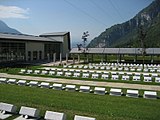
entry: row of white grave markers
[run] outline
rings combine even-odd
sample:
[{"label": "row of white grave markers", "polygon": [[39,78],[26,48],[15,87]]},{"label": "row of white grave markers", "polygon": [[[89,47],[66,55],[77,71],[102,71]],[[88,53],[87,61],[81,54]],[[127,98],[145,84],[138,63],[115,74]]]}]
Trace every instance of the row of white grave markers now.
[{"label": "row of white grave markers", "polygon": [[67,68],[72,68],[87,69],[94,69],[99,70],[97,69],[106,70],[104,69],[109,70],[118,70],[123,71],[121,70],[130,71],[136,71],[140,72],[144,71],[145,72],[150,72],[148,71],[152,72],[155,72],[156,70],[160,70],[160,64],[158,65],[153,65],[155,66],[148,65],[144,66],[144,70],[142,65],[133,65],[135,64],[128,65],[130,64],[124,65],[118,65],[120,64],[114,65],[105,65],[93,64],[89,64],[87,65],[67,65],[69,66],[65,65],[62,67]]},{"label": "row of white grave markers", "polygon": [[[19,113],[20,116],[19,116],[13,120],[35,120],[40,119],[40,114],[39,116],[40,111],[36,108],[27,107],[25,106],[21,106]],[[8,118],[15,114],[16,114],[17,110],[17,107],[14,105],[6,103],[0,102],[0,119],[3,120]],[[66,120],[66,114],[64,113],[56,112],[52,111],[48,111],[48,109],[45,113],[44,118],[44,120]],[[96,118],[94,118],[83,116],[75,115],[74,118],[74,120],[96,120]]]},{"label": "row of white grave markers", "polygon": [[[90,65],[97,66],[116,66],[120,67],[121,66],[134,67],[142,67],[143,65],[143,64],[139,64],[127,63],[98,63],[100,64],[96,63],[97,64],[93,63],[89,63],[88,65],[92,66]],[[159,67],[160,69],[160,64],[145,64],[144,63],[144,67]]]},{"label": "row of white grave markers", "polygon": [[[37,81],[32,81],[28,82],[25,80],[20,80],[17,82],[12,82],[12,83],[7,82],[7,81],[3,83],[15,84],[22,85],[22,86],[26,85],[34,87],[33,86],[44,88],[51,88],[57,90],[75,91],[83,92],[85,93],[89,93],[94,92],[94,94],[105,95],[107,93],[109,93],[109,95],[121,96],[123,94],[122,89],[112,88],[111,87],[110,92],[106,91],[106,88],[104,87],[94,87],[94,91],[90,86],[80,86],[79,88],[74,85],[69,85],[71,84],[67,85],[63,86],[64,85],[57,83],[53,83],[51,86],[50,83],[46,82],[40,82],[40,83]],[[144,91],[143,97],[146,98],[151,98],[156,99],[157,97],[157,92],[153,91]],[[126,96],[129,97],[139,97],[139,91],[137,90],[128,90],[127,88],[127,91]],[[14,81],[17,81],[16,80],[15,78]],[[9,82],[10,79],[8,80]],[[10,80],[12,80],[13,81],[13,79]],[[6,78],[5,79],[7,80]]]},{"label": "row of white grave markers", "polygon": [[[39,71],[39,75],[41,73],[43,76],[44,74],[47,75],[47,74],[50,75],[62,76],[71,77],[79,77],[86,78],[99,79],[97,78],[104,79],[121,80],[126,80],[141,81],[141,77],[142,78],[144,82],[153,82],[155,79],[155,82],[160,83],[160,78],[158,74],[154,73],[151,74],[147,73],[134,73],[126,72],[128,73],[120,72],[103,72],[102,74],[102,71],[96,71],[96,74],[95,71],[89,71],[89,74],[87,70],[83,70],[80,74],[80,72],[77,72],[72,69],[71,70],[73,71],[65,71],[67,72],[61,71],[51,71],[43,70],[40,72],[40,70],[35,70],[36,71],[31,70],[24,70],[26,71],[27,71],[26,74],[38,74],[37,71]],[[20,73],[23,71],[25,71],[22,69]],[[1,78],[0,81],[2,81]],[[142,77],[140,76],[143,75]]]},{"label": "row of white grave markers", "polygon": [[130,75],[136,75],[151,76],[156,77],[160,75],[157,73],[148,73],[132,72],[126,72],[120,71],[122,72],[118,71],[102,71],[98,70],[100,71],[94,70],[87,70],[83,69],[85,70],[75,69],[65,69],[61,68],[63,69],[57,68],[44,68],[41,70],[33,70],[27,69],[29,70],[21,69],[22,70],[18,73],[27,74],[40,74],[44,75],[47,74],[54,75],[59,73],[60,74],[64,74],[70,76],[72,72],[73,74],[73,72],[76,73],[74,72],[79,73],[91,73],[106,74],[114,74],[125,75],[123,74]]}]

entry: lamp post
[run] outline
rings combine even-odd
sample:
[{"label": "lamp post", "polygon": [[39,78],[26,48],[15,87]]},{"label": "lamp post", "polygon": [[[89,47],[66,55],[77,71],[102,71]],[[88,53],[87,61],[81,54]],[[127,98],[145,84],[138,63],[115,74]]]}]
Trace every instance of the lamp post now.
[{"label": "lamp post", "polygon": [[[87,30],[85,33],[84,31],[82,36],[83,42],[83,49],[84,57],[85,57],[87,57],[86,56],[86,52],[87,50],[86,45],[87,39],[89,35],[89,32]],[[86,58],[84,58],[84,63],[85,61],[85,59]]]}]

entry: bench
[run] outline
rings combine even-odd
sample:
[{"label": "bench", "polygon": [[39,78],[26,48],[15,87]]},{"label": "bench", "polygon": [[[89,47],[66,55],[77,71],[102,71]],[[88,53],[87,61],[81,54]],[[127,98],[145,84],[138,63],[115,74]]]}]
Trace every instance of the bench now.
[{"label": "bench", "polygon": [[82,68],[87,69],[88,69],[88,66],[85,66]]},{"label": "bench", "polygon": [[96,120],[96,118],[94,118],[82,116],[75,115],[74,120]]},{"label": "bench", "polygon": [[160,73],[160,69],[157,69],[157,72]]},{"label": "bench", "polygon": [[46,67],[46,68],[44,69],[48,71],[52,69],[50,67]]},{"label": "bench", "polygon": [[62,71],[62,69],[58,68],[57,67],[57,71]]},{"label": "bench", "polygon": [[144,69],[143,72],[149,72],[149,69]]},{"label": "bench", "polygon": [[10,113],[16,113],[17,107],[11,104],[5,103],[0,102],[0,119],[3,119],[1,120],[6,119],[11,116],[13,115]]},{"label": "bench", "polygon": [[74,64],[73,68],[77,68],[79,66],[75,65]]},{"label": "bench", "polygon": [[34,74],[40,74],[40,70],[36,70],[35,69]]},{"label": "bench", "polygon": [[111,72],[112,75],[117,75],[117,72]]},{"label": "bench", "polygon": [[126,72],[126,73],[128,76],[132,76],[134,74],[131,72]]},{"label": "bench", "polygon": [[107,74],[102,74],[101,78],[104,79],[108,79],[109,77],[109,75]]},{"label": "bench", "polygon": [[65,72],[65,76],[67,77],[69,77],[73,74],[70,72]]},{"label": "bench", "polygon": [[144,77],[144,82],[152,82],[152,77]]},{"label": "bench", "polygon": [[30,86],[38,86],[38,82],[36,81],[31,81],[27,84]]},{"label": "bench", "polygon": [[49,71],[49,75],[54,75],[55,73],[55,71]]},{"label": "bench", "polygon": [[7,79],[5,78],[0,78],[0,83],[7,83]]},{"label": "bench", "polygon": [[89,78],[89,73],[83,73],[82,76],[82,78]]},{"label": "bench", "polygon": [[21,69],[19,73],[23,74],[27,71],[25,69]]},{"label": "bench", "polygon": [[104,70],[106,68],[103,66],[99,68],[102,70]]},{"label": "bench", "polygon": [[140,81],[140,76],[133,76],[133,81]]},{"label": "bench", "polygon": [[65,87],[67,91],[75,91],[76,90],[76,86],[74,85],[66,85],[66,87]]},{"label": "bench", "polygon": [[22,106],[20,109],[19,113],[21,116],[16,118],[16,119],[13,120],[21,120],[26,119],[26,120],[30,118],[39,118],[39,110],[35,108],[28,107]]},{"label": "bench", "polygon": [[50,83],[45,82],[41,82],[40,87],[43,88],[50,88]]},{"label": "bench", "polygon": [[71,64],[70,66],[69,64],[68,68],[72,68]]},{"label": "bench", "polygon": [[48,74],[48,71],[42,70],[41,74],[44,75]]},{"label": "bench", "polygon": [[63,76],[63,72],[58,71],[57,74],[57,76]]},{"label": "bench", "polygon": [[99,66],[95,66],[94,69],[98,70],[99,68]]},{"label": "bench", "polygon": [[155,72],[155,69],[150,69],[150,72]]},{"label": "bench", "polygon": [[80,73],[75,73],[74,72],[73,77],[80,77]]},{"label": "bench", "polygon": [[10,79],[6,82],[9,84],[16,84],[16,79]]},{"label": "bench", "polygon": [[142,74],[140,73],[134,73],[135,76],[140,76]]},{"label": "bench", "polygon": [[103,71],[104,74],[109,74],[109,72],[107,71]]},{"label": "bench", "polygon": [[26,74],[29,74],[33,73],[33,70],[27,70]]},{"label": "bench", "polygon": [[144,91],[144,95],[143,96],[144,98],[155,99],[157,98],[157,92],[151,91]]},{"label": "bench", "polygon": [[110,67],[106,67],[106,70],[110,70],[112,68]]},{"label": "bench", "polygon": [[152,73],[151,76],[154,77],[158,77],[158,74],[154,73]]},{"label": "bench", "polygon": [[88,73],[88,70],[82,70],[83,73]]},{"label": "bench", "polygon": [[118,71],[122,71],[123,69],[124,68],[120,67],[119,66]]},{"label": "bench", "polygon": [[69,69],[70,72],[74,72],[76,70],[73,69]]},{"label": "bench", "polygon": [[16,83],[19,85],[26,85],[26,80],[20,80]]},{"label": "bench", "polygon": [[160,83],[160,77],[156,77],[155,80],[155,82]]},{"label": "bench", "polygon": [[122,90],[120,89],[111,88],[110,91],[110,95],[117,96],[121,96],[122,94]]},{"label": "bench", "polygon": [[112,70],[116,71],[118,69],[115,67],[113,67]]},{"label": "bench", "polygon": [[149,73],[143,73],[143,77],[144,76],[148,77],[149,75]]},{"label": "bench", "polygon": [[55,112],[51,111],[47,111],[46,110],[44,119],[47,120],[66,120],[66,115],[63,113]]},{"label": "bench", "polygon": [[[103,72],[101,71],[96,71],[96,73],[101,74]],[[94,72],[95,72],[95,71],[94,70]]]},{"label": "bench", "polygon": [[79,65],[78,68],[81,69],[83,68],[83,65]]},{"label": "bench", "polygon": [[131,97],[138,98],[139,94],[138,90],[127,90],[126,96],[129,97]]},{"label": "bench", "polygon": [[79,88],[80,92],[82,92],[89,93],[90,91],[90,86],[80,86],[80,90]]},{"label": "bench", "polygon": [[130,76],[122,76],[122,80],[129,80],[130,78]]},{"label": "bench", "polygon": [[141,72],[143,70],[141,68],[137,68],[137,72]]},{"label": "bench", "polygon": [[50,68],[51,71],[56,71],[56,68]]},{"label": "bench", "polygon": [[80,70],[74,70],[79,73],[82,71]]},{"label": "bench", "polygon": [[112,79],[114,80],[118,80],[119,78],[119,76],[117,75],[112,75]]},{"label": "bench", "polygon": [[118,72],[120,76],[121,75],[124,75],[126,73],[122,72]]},{"label": "bench", "polygon": [[58,90],[62,90],[62,84],[60,84],[54,83],[52,87],[54,88],[52,89]]},{"label": "bench", "polygon": [[130,68],[126,67],[125,66],[124,71],[129,71],[129,69]]},{"label": "bench", "polygon": [[133,71],[131,72],[135,71],[135,68],[131,68],[130,71]]},{"label": "bench", "polygon": [[99,75],[100,74],[92,74],[92,78],[94,79],[98,79]]},{"label": "bench", "polygon": [[105,95],[105,92],[106,94],[105,88],[99,87],[95,87],[94,92],[94,94]]}]

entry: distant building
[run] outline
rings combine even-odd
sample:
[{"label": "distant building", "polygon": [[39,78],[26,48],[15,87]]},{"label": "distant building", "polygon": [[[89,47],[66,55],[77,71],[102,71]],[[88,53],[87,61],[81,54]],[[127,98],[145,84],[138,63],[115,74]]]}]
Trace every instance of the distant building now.
[{"label": "distant building", "polygon": [[14,34],[8,34],[0,33],[0,62],[15,61],[30,61],[43,60],[47,60],[52,61],[58,59],[65,58],[68,53],[69,55],[70,48],[71,50],[70,43],[70,32],[56,32],[54,33],[46,33],[39,36],[24,35]]}]

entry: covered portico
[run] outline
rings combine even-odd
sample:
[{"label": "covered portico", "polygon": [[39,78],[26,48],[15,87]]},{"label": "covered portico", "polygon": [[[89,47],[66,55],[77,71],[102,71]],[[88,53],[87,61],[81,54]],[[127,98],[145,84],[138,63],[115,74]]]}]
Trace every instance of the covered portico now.
[{"label": "covered portico", "polygon": [[[138,56],[142,56],[142,48],[88,48],[84,50],[83,48],[79,49],[80,48],[74,48],[70,51],[71,57],[72,55],[73,63],[74,63],[77,57],[77,61],[80,62],[82,60],[81,56],[84,55],[84,59],[83,57],[84,62],[94,62],[94,57],[98,55],[99,57],[100,55],[101,62],[108,62],[108,56],[114,55],[115,62],[120,63],[118,62],[123,62],[123,59],[122,58],[127,55],[132,57],[132,61],[135,62],[137,62],[137,58]],[[160,48],[146,48],[145,52],[145,56],[150,56],[150,62],[153,63],[154,63],[154,56],[159,56],[160,54]]]}]

